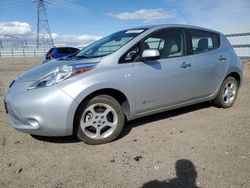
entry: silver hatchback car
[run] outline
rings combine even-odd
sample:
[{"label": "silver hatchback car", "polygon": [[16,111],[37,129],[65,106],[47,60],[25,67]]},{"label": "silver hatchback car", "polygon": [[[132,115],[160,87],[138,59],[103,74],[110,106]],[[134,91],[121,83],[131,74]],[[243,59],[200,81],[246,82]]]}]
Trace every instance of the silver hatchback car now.
[{"label": "silver hatchback car", "polygon": [[81,140],[89,144],[100,144],[109,142],[117,138],[123,128],[125,121],[160,112],[206,101],[212,101],[218,106],[224,108],[232,106],[236,99],[239,88],[242,82],[242,67],[238,57],[225,36],[221,33],[215,31],[197,27],[180,25],[160,25],[128,29],[117,32],[91,44],[76,54],[46,63],[33,68],[16,78],[10,85],[4,101],[11,125],[19,131],[35,135],[52,136],[63,136],[75,134]]}]

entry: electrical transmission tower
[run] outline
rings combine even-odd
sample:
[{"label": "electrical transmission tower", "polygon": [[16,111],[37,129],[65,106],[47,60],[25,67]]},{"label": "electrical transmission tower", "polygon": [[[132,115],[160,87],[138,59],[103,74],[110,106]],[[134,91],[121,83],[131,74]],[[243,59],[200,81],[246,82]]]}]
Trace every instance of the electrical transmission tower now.
[{"label": "electrical transmission tower", "polygon": [[44,2],[46,1],[42,0],[36,0],[35,3],[37,3],[37,48],[42,47],[40,46],[45,46],[49,47],[54,46],[53,41],[50,30],[49,23],[48,21],[46,12]]}]

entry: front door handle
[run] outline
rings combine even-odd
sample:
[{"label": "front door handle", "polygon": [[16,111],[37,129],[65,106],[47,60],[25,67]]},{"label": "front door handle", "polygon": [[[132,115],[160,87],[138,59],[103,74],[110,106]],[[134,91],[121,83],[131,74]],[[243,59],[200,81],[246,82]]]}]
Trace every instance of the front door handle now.
[{"label": "front door handle", "polygon": [[183,68],[191,67],[191,64],[189,64],[185,62],[183,62],[180,67]]}]

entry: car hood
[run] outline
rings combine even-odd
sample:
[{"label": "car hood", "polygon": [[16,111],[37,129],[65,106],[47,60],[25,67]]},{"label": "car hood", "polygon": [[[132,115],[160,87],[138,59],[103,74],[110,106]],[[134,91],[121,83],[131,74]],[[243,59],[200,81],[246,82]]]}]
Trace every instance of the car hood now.
[{"label": "car hood", "polygon": [[95,66],[99,61],[100,63],[101,58],[95,58],[89,59],[91,58],[88,58],[84,59],[76,59],[58,60],[52,60],[47,62],[43,64],[40,64],[36,66],[25,72],[18,77],[21,81],[35,81],[39,80],[46,75],[53,71],[58,67],[60,67],[66,65],[81,65],[81,66],[83,69],[86,64],[86,67],[89,67],[90,65]]}]

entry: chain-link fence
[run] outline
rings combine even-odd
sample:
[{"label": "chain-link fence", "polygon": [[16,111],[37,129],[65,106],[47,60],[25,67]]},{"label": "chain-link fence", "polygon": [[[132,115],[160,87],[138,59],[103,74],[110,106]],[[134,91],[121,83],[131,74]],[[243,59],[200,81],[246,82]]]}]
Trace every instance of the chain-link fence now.
[{"label": "chain-link fence", "polygon": [[45,56],[45,55],[48,51],[50,49],[35,49],[37,48],[33,49],[29,48],[17,49],[8,49],[2,48],[4,49],[0,49],[0,57],[32,57],[41,56]]}]

